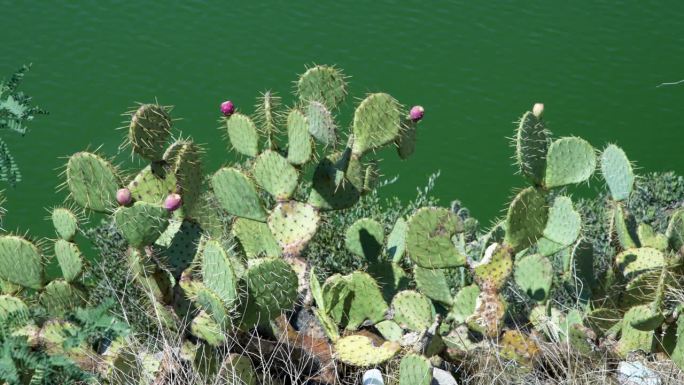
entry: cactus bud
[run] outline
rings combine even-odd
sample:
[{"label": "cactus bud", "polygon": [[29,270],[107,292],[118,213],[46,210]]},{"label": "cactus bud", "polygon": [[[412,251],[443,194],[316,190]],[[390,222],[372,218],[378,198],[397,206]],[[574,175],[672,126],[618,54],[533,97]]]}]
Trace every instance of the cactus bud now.
[{"label": "cactus bud", "polygon": [[181,196],[179,194],[173,193],[169,195],[168,195],[164,202],[164,208],[169,211],[172,212],[176,210],[181,206],[182,202]]},{"label": "cactus bud", "polygon": [[221,105],[221,111],[223,115],[227,117],[232,115],[234,113],[235,109],[234,103],[232,101],[228,100],[229,101],[224,101]]},{"label": "cactus bud", "polygon": [[424,115],[424,108],[421,106],[417,105],[412,107],[409,114],[412,121],[416,122],[422,119]]},{"label": "cactus bud", "polygon": [[132,199],[131,191],[127,188],[122,188],[117,191],[116,196],[117,201],[119,205],[125,206],[131,203]]},{"label": "cactus bud", "polygon": [[544,104],[542,103],[535,103],[532,111],[534,116],[538,118],[540,118],[543,113],[544,109]]}]

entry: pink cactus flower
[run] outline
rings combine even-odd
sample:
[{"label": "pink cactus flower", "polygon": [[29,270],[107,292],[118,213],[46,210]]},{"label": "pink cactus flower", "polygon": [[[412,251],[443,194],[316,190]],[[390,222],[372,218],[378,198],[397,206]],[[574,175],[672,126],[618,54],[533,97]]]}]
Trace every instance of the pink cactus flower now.
[{"label": "pink cactus flower", "polygon": [[125,206],[131,203],[132,199],[132,195],[129,189],[127,188],[122,188],[117,191],[116,196],[117,201],[119,205]]},{"label": "pink cactus flower", "polygon": [[232,101],[228,100],[229,101],[224,101],[221,105],[221,112],[222,112],[224,116],[228,117],[232,115],[234,113],[235,109],[234,103]]},{"label": "pink cactus flower", "polygon": [[171,193],[173,194],[168,195],[164,202],[164,208],[169,211],[172,212],[178,209],[182,204],[182,200],[180,195],[175,193]]},{"label": "pink cactus flower", "polygon": [[409,116],[412,121],[417,122],[421,120],[423,118],[424,114],[424,109],[422,106],[416,105],[418,106],[413,106],[410,110]]}]

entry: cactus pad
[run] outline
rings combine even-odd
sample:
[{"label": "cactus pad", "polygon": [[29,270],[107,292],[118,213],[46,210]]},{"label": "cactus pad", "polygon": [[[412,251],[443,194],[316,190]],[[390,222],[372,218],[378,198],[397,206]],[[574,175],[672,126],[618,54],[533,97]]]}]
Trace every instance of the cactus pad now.
[{"label": "cactus pad", "polygon": [[226,252],[218,241],[210,240],[203,243],[202,247],[201,262],[201,268],[202,280],[205,286],[211,290],[229,307],[237,300],[238,294],[237,279],[231,262]]},{"label": "cactus pad", "polygon": [[354,254],[363,257],[368,262],[376,261],[381,254],[384,242],[384,227],[378,222],[369,218],[361,218],[354,223],[346,230],[345,244],[348,250]]},{"label": "cactus pad", "polygon": [[393,228],[388,237],[386,248],[389,259],[394,263],[399,263],[404,255],[406,246],[407,223],[403,218],[399,218],[395,223]]},{"label": "cactus pad", "polygon": [[181,221],[173,219],[169,221],[169,225],[162,235],[154,243],[161,248],[161,254],[160,258],[176,278],[180,277],[181,273],[190,266],[195,257],[202,232],[202,229],[198,223],[188,219]]},{"label": "cactus pad", "polygon": [[0,324],[5,325],[9,325],[7,321],[11,321],[14,325],[20,326],[28,322],[30,318],[29,309],[27,305],[19,298],[8,295],[0,295]]},{"label": "cactus pad", "polygon": [[400,351],[401,347],[398,342],[391,342],[387,341],[378,346],[374,344],[372,339],[363,335],[350,335],[341,338],[335,342],[335,349],[336,357],[341,361],[349,365],[360,367],[376,366],[391,359]]},{"label": "cactus pad", "polygon": [[541,302],[545,301],[549,296],[554,275],[552,263],[546,257],[536,254],[525,257],[516,262],[514,274],[515,282],[529,297],[536,301]]},{"label": "cactus pad", "polygon": [[505,358],[512,360],[524,365],[529,364],[531,360],[535,358],[540,352],[538,345],[528,336],[517,330],[506,330],[503,334],[500,341],[501,347],[501,355]]},{"label": "cactus pad", "polygon": [[74,213],[70,210],[65,208],[55,208],[51,214],[51,218],[56,231],[60,238],[66,241],[72,241],[76,234],[78,229],[78,219]]},{"label": "cactus pad", "polygon": [[154,163],[144,168],[129,184],[128,187],[133,198],[137,201],[141,201],[157,205],[161,205],[169,194],[177,192],[177,182],[175,174],[166,166],[159,163]]},{"label": "cactus pad", "polygon": [[133,113],[129,127],[128,139],[134,151],[142,157],[151,161],[156,161],[161,160],[168,140],[170,136],[172,123],[166,108],[156,104],[143,104]]},{"label": "cactus pad", "polygon": [[397,342],[401,340],[404,332],[402,328],[395,322],[391,320],[384,320],[374,325],[375,327],[385,339],[389,341],[393,341]]},{"label": "cactus pad", "polygon": [[647,305],[643,305],[633,307],[626,312],[623,319],[621,335],[618,345],[618,353],[623,357],[632,351],[639,350],[650,352],[655,341],[654,335],[654,331],[642,331],[631,326],[632,321],[638,319],[649,316],[651,312]]},{"label": "cactus pad", "polygon": [[415,354],[411,353],[404,356],[401,360],[399,368],[399,385],[430,385],[433,379],[432,372],[432,366],[428,358]]},{"label": "cactus pad", "polygon": [[473,314],[466,321],[470,328],[487,336],[494,337],[498,335],[500,330],[503,325],[503,320],[506,312],[507,304],[503,297],[495,292],[490,292],[482,291],[477,298],[475,309]]},{"label": "cactus pad", "polygon": [[361,272],[354,272],[345,277],[349,288],[353,294],[347,314],[348,318],[348,322],[345,326],[347,330],[355,330],[366,320],[375,323],[383,319],[388,307],[376,282],[369,274]]},{"label": "cactus pad", "polygon": [[210,184],[221,207],[230,214],[237,216],[264,222],[266,221],[266,212],[262,206],[261,201],[254,185],[241,171],[233,168],[224,167],[216,172],[211,178]]},{"label": "cactus pad", "polygon": [[221,378],[226,381],[225,383],[230,384],[253,385],[257,385],[258,381],[258,378],[250,360],[247,356],[235,353],[231,353],[224,364],[228,373],[222,374]]},{"label": "cactus pad", "polygon": [[288,114],[287,123],[288,145],[287,159],[291,164],[300,165],[304,164],[310,160],[313,152],[313,145],[306,116],[298,110],[294,109]]},{"label": "cactus pad", "polygon": [[402,159],[407,159],[414,153],[416,145],[417,129],[417,122],[405,119],[402,123],[402,126],[398,137],[395,142],[397,149],[398,156]]},{"label": "cactus pad", "polygon": [[81,274],[83,267],[83,259],[80,251],[77,245],[73,243],[65,241],[64,239],[58,239],[54,245],[54,251],[64,278],[68,282],[72,282]]},{"label": "cactus pad", "polygon": [[116,225],[130,245],[134,247],[140,247],[150,245],[154,243],[164,231],[168,225],[168,220],[169,213],[163,207],[143,202],[136,202],[132,207],[120,207],[114,214]]},{"label": "cactus pad", "polygon": [[586,181],[593,173],[596,167],[596,156],[594,148],[586,141],[580,138],[572,137],[568,137],[559,139],[553,142],[548,150],[547,159],[547,165],[545,175],[545,186],[548,188],[560,187],[566,185],[580,183]]},{"label": "cactus pad", "polygon": [[413,271],[416,284],[418,290],[429,298],[448,306],[452,305],[452,297],[445,273],[444,269],[427,269],[419,266],[415,266]]},{"label": "cactus pad", "polygon": [[322,329],[325,334],[333,343],[337,341],[340,337],[337,324],[336,325],[335,321],[322,310],[318,308],[314,308],[313,311],[314,315],[320,324]]},{"label": "cactus pad", "polygon": [[409,290],[405,290],[400,292],[393,298],[391,306],[393,313],[393,319],[400,325],[408,330],[420,332],[425,330],[430,327],[434,319],[435,311],[431,301],[425,296],[415,291]]},{"label": "cactus pad", "polygon": [[274,197],[278,201],[289,199],[294,192],[298,184],[298,174],[295,168],[283,157],[275,151],[266,150],[256,158],[253,168],[252,173],[258,185]]},{"label": "cactus pad", "polygon": [[251,119],[245,115],[239,113],[235,113],[226,119],[226,124],[228,137],[234,150],[243,155],[251,157],[254,157],[258,155],[258,144],[259,136],[255,125]]},{"label": "cactus pad", "polygon": [[[35,245],[21,237],[15,236],[7,235],[0,237],[0,278],[14,284],[29,288],[36,289],[42,288],[44,279],[43,258]],[[16,262],[21,260],[21,264]]]},{"label": "cactus pad", "polygon": [[454,298],[452,307],[448,315],[448,319],[452,319],[457,323],[464,323],[475,311],[477,300],[480,294],[480,288],[474,284],[461,288]]},{"label": "cactus pad", "polygon": [[675,211],[670,220],[667,230],[666,235],[668,238],[669,246],[672,250],[679,251],[684,247],[684,208],[679,210]]},{"label": "cactus pad", "polygon": [[503,286],[512,273],[513,264],[511,255],[508,249],[497,244],[492,244],[487,250],[482,260],[471,265],[476,280],[481,288],[485,291],[489,289],[499,291]]},{"label": "cactus pad", "polygon": [[271,232],[266,223],[244,218],[237,218],[233,224],[232,229],[232,233],[238,240],[248,258],[263,257],[271,257],[280,256],[281,252],[280,247]]},{"label": "cactus pad", "polygon": [[70,191],[71,196],[77,204],[85,208],[100,212],[104,212],[108,211],[114,207],[116,203],[116,192],[120,186],[119,179],[113,166],[109,163],[95,154],[86,152],[79,152],[70,157],[67,164],[66,171],[67,185]]},{"label": "cactus pad", "polygon": [[196,207],[200,203],[200,199],[204,178],[202,171],[201,158],[202,149],[190,140],[176,140],[166,151],[164,155],[164,159],[169,165],[175,176],[177,185],[176,190],[182,197],[183,202],[182,209],[185,217],[194,215]]},{"label": "cactus pad", "polygon": [[665,252],[668,248],[669,245],[668,238],[663,234],[656,233],[654,229],[649,225],[645,223],[641,223],[638,225],[637,232],[638,238],[641,244],[641,246],[654,248],[660,251]]},{"label": "cactus pad", "polygon": [[352,131],[354,138],[352,149],[352,153],[359,157],[369,151],[374,150],[394,141],[400,134],[401,113],[399,103],[390,95],[383,93],[375,93],[366,97],[357,108],[354,115],[354,119]]},{"label": "cactus pad", "polygon": [[461,220],[457,215],[446,209],[442,208],[427,207],[417,210],[407,222],[406,246],[409,256],[417,265],[426,268],[439,268],[456,267],[464,265],[466,261],[466,257],[457,251],[450,238],[457,233],[463,231],[463,225]]},{"label": "cactus pad", "polygon": [[662,268],[666,263],[664,254],[655,249],[646,247],[626,250],[616,256],[616,263],[625,277],[632,278],[645,272]]},{"label": "cactus pad", "polygon": [[531,111],[527,111],[521,118],[517,126],[515,143],[516,147],[516,162],[522,175],[531,181],[536,185],[541,185],[544,179],[544,175],[546,170],[546,160],[550,139],[550,134],[541,118],[536,116]]},{"label": "cactus pad", "polygon": [[337,128],[331,113],[323,103],[312,101],[307,105],[306,115],[309,133],[319,142],[326,146],[335,146],[337,140],[337,136],[336,132]]},{"label": "cactus pad", "polygon": [[305,73],[301,75],[297,83],[297,93],[301,102],[317,101],[322,103],[329,109],[335,108],[346,96],[346,85],[345,77],[341,70],[330,66],[318,65],[308,69]]},{"label": "cactus pad", "polygon": [[348,170],[349,160],[349,155],[345,153],[335,153],[321,160],[315,169],[312,182],[312,188],[308,201],[312,205],[322,210],[336,210],[348,208],[352,206],[358,201],[362,191],[362,181],[361,186],[353,180],[349,178],[353,174],[355,170]]},{"label": "cactus pad", "polygon": [[220,346],[226,342],[226,337],[221,328],[207,313],[202,311],[191,321],[190,329],[191,333],[195,336],[202,339],[212,346]]},{"label": "cactus pad", "polygon": [[543,233],[544,238],[563,246],[567,247],[576,241],[581,229],[581,218],[579,213],[574,210],[572,200],[568,197],[562,196],[558,196],[549,210],[547,223]]},{"label": "cactus pad", "polygon": [[298,279],[296,274],[288,263],[281,259],[271,258],[256,259],[248,269],[245,278],[248,288],[249,300],[254,302],[258,309],[260,320],[265,321],[271,320],[280,315],[282,311],[288,310],[292,309],[297,298]]},{"label": "cactus pad", "polygon": [[83,294],[77,289],[64,280],[58,279],[47,284],[40,295],[39,300],[42,306],[46,308],[50,314],[60,316],[65,312],[83,303]]},{"label": "cactus pad", "polygon": [[632,190],[635,178],[631,164],[623,150],[617,146],[611,144],[605,149],[601,155],[601,169],[604,179],[608,185],[612,198],[617,201],[627,200]]},{"label": "cactus pad", "polygon": [[533,244],[542,235],[546,225],[548,217],[548,209],[546,201],[546,196],[542,190],[533,187],[529,187],[519,192],[509,207],[506,220],[506,233],[504,243],[510,246],[516,251],[524,249]]},{"label": "cactus pad", "polygon": [[318,228],[320,217],[316,210],[310,205],[294,201],[280,202],[273,210],[270,215],[267,223],[274,237],[281,247],[285,256],[296,256],[300,254],[308,242],[313,236]]}]

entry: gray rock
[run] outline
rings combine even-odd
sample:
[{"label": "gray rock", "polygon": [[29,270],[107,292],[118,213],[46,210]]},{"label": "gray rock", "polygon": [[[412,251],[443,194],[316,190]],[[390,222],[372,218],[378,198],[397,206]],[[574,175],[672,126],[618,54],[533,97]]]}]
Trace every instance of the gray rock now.
[{"label": "gray rock", "polygon": [[380,370],[376,369],[372,369],[365,372],[362,378],[362,385],[384,385],[384,382]]},{"label": "gray rock", "polygon": [[431,385],[458,385],[457,381],[454,378],[450,372],[437,368],[433,368],[433,379]]},{"label": "gray rock", "polygon": [[654,371],[648,368],[640,362],[636,361],[631,362],[623,361],[619,363],[617,377],[619,385],[661,385],[662,381],[659,375]]}]

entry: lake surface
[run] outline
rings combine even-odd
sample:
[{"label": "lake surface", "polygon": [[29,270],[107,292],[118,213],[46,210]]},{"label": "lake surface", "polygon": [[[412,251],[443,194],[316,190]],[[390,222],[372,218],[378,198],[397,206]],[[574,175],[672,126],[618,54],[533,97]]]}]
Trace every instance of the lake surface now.
[{"label": "lake surface", "polygon": [[[301,1],[205,2],[40,2],[0,1],[0,48],[0,76],[6,76],[26,62],[35,64],[22,88],[52,114],[34,121],[31,132],[23,139],[12,133],[3,133],[23,172],[23,182],[6,190],[8,213],[3,226],[9,230],[28,230],[40,237],[54,234],[44,209],[60,203],[67,193],[55,191],[65,156],[85,148],[100,148],[130,168],[138,167],[127,153],[116,154],[123,132],[114,130],[121,125],[121,114],[136,102],[157,101],[175,106],[176,127],[207,146],[206,169],[212,171],[231,159],[217,123],[219,102],[229,98],[249,113],[258,92],[271,89],[291,101],[292,82],[310,63],[337,64],[351,76],[351,95],[361,97],[365,92],[388,91],[406,105],[422,104],[426,110],[416,153],[409,161],[399,161],[393,153],[382,153],[385,177],[400,176],[399,181],[383,190],[383,195],[410,199],[433,171],[442,170],[434,193],[446,204],[457,197],[484,223],[503,212],[514,188],[526,185],[514,172],[508,138],[513,135],[514,121],[537,100],[545,103],[548,126],[558,135],[580,135],[600,149],[608,142],[620,144],[643,171],[673,170],[683,174],[684,84],[657,88],[660,83],[684,80],[684,1],[631,1],[618,5],[613,1],[575,2],[441,2],[376,0],[363,2]],[[601,180],[593,179],[591,188],[601,186]]]}]

